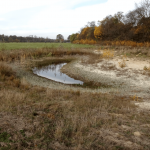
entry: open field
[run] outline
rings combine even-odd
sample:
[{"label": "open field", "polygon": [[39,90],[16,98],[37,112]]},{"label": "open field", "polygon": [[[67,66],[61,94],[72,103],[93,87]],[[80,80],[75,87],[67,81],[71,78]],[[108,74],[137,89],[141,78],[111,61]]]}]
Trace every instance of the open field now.
[{"label": "open field", "polygon": [[[12,42],[14,43],[0,43],[0,50],[6,50],[21,49],[36,48],[41,48],[45,47],[50,48],[57,48],[61,46],[62,44],[60,43],[18,43]],[[65,48],[91,48],[96,47],[91,45],[75,44],[67,43],[63,43],[63,45]]]},{"label": "open field", "polygon": [[[57,47],[53,46],[41,48],[37,48],[33,45],[27,49],[19,48],[19,43],[15,43],[16,50],[10,51],[4,50],[0,51],[0,135],[0,150],[7,150],[25,149],[46,150],[126,150],[130,149],[139,150],[150,150],[150,102],[150,82],[149,77],[150,73],[149,64],[149,53],[150,49],[141,48],[117,47],[106,47],[102,46],[92,47],[74,47],[69,43]],[[34,75],[31,69],[36,66],[49,64],[53,62],[61,62],[65,61],[70,62],[61,69],[62,72],[87,83],[87,87],[67,85]]]}]

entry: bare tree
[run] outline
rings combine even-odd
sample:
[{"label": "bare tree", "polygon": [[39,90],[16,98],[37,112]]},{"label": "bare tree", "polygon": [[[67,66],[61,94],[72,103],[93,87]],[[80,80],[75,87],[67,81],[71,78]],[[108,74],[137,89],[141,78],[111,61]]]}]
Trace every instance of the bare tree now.
[{"label": "bare tree", "polygon": [[133,24],[131,25],[136,26],[142,21],[140,20],[145,20],[145,18],[149,18],[150,20],[150,0],[143,0],[140,4],[139,6],[137,3],[135,4],[136,8],[135,10],[131,11],[128,13],[127,14],[124,21],[126,25],[127,24]]},{"label": "bare tree", "polygon": [[140,5],[139,7],[137,3],[135,4],[136,8],[137,15],[141,18],[144,17],[146,18],[150,17],[150,0],[143,0],[140,4]]},{"label": "bare tree", "polygon": [[129,11],[126,15],[123,22],[126,24],[133,25],[131,26],[136,26],[138,22],[137,15],[137,14],[136,10],[132,10],[134,11]]},{"label": "bare tree", "polygon": [[88,22],[87,25],[87,26],[91,27],[95,27],[96,25],[95,26],[95,21],[90,21],[92,22]]},{"label": "bare tree", "polygon": [[117,12],[114,16],[114,18],[116,22],[116,23],[120,23],[123,22],[123,18],[124,18],[123,12]]}]

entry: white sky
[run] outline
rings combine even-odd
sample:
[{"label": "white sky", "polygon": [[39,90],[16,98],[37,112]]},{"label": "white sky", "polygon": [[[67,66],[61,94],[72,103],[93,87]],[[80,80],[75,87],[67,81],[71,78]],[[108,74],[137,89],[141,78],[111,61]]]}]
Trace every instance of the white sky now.
[{"label": "white sky", "polygon": [[135,3],[140,3],[142,0],[4,0],[0,2],[0,34],[22,36],[35,35],[39,37],[47,37],[55,39],[57,34],[62,34],[66,39],[70,34],[78,32],[80,28],[86,25],[88,21],[94,21],[97,23],[98,20],[102,20],[104,18],[108,15],[113,15],[119,11],[123,11],[125,15],[129,10],[133,10],[135,7]]}]

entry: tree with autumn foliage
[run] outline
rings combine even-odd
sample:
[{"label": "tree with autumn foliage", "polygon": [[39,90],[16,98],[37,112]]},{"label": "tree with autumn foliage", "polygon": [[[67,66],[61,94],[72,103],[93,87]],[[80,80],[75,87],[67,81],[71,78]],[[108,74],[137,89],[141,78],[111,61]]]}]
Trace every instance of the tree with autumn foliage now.
[{"label": "tree with autumn foliage", "polygon": [[89,27],[87,25],[86,27],[82,29],[80,34],[79,35],[79,40],[84,39],[86,39],[88,34]]},{"label": "tree with autumn foliage", "polygon": [[102,30],[101,26],[95,26],[94,35],[96,39],[102,39]]},{"label": "tree with autumn foliage", "polygon": [[[143,0],[138,6],[136,3],[136,8],[133,10],[128,12],[127,14],[123,15],[123,12],[117,12],[116,14],[107,16],[102,20],[98,21],[98,25],[96,26],[94,21],[90,22],[83,28],[81,28],[81,31],[77,34],[72,34],[71,38],[71,42],[85,44],[90,44],[95,43],[95,41],[99,42],[102,41],[115,41],[113,42],[109,42],[113,45],[128,45],[137,46],[136,42],[150,42],[150,0]],[[125,41],[129,41],[125,43]]]}]

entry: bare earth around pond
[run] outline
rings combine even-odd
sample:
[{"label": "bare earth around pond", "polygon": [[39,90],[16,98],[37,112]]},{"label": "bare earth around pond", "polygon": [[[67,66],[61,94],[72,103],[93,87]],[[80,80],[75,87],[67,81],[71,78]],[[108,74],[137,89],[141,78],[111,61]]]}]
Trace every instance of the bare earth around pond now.
[{"label": "bare earth around pond", "polygon": [[144,71],[144,66],[149,66],[150,62],[147,58],[147,60],[141,60],[138,58],[128,58],[125,60],[126,66],[123,68],[120,67],[118,63],[122,61],[122,56],[117,56],[112,59],[102,59],[101,62],[96,63],[92,64],[83,63],[82,61],[70,64],[67,65],[62,68],[62,71],[73,76],[79,76],[79,78],[83,79],[87,79],[91,80],[95,82],[100,82],[103,84],[111,85],[113,87],[111,88],[102,88],[98,91],[105,93],[105,92],[112,93],[116,93],[122,95],[126,95],[137,98],[138,97],[142,99],[144,101],[139,103],[138,100],[135,104],[140,106],[140,108],[146,109],[150,110],[150,79],[149,72]]},{"label": "bare earth around pond", "polygon": [[[8,76],[1,78],[0,85],[0,97],[2,105],[0,107],[0,149],[26,149],[45,150],[49,149],[56,150],[106,150],[126,150],[130,149],[139,150],[146,150],[150,149],[150,94],[150,77],[149,72],[142,69],[146,66],[149,66],[149,58],[142,59],[138,57],[127,57],[125,61],[126,66],[122,68],[118,64],[124,59],[116,52],[114,57],[110,59],[102,58],[103,50],[92,50],[90,55],[81,55],[77,54],[72,56],[66,55],[59,57],[44,57],[33,59],[18,60],[12,63],[6,63],[13,70],[12,73],[14,77],[13,78],[10,71],[6,72]],[[40,77],[32,73],[32,69],[37,62],[49,61],[53,59],[65,60],[73,60],[61,68],[61,71],[69,76],[87,83],[91,83],[92,88],[87,87],[67,85]]]},{"label": "bare earth around pond", "polygon": [[[86,71],[88,73],[86,74],[91,74],[91,78],[93,81],[95,77],[98,76],[101,83],[113,85],[113,87],[115,87],[115,83],[117,85],[122,85],[118,88],[114,88],[114,91],[117,89],[117,93],[119,93],[123,95],[130,95],[134,97],[140,97],[142,98],[144,102],[142,103],[136,102],[135,104],[140,106],[141,108],[150,110],[150,76],[149,72],[144,71],[144,67],[146,66],[150,66],[150,60],[146,59],[148,60],[143,59],[141,60],[138,58],[128,58],[125,60],[126,66],[123,68],[120,67],[118,63],[122,61],[122,56],[117,56],[112,59],[106,60],[108,59],[104,59],[100,62],[95,64],[88,65],[83,63],[78,63],[73,66],[72,67],[72,68],[75,67],[82,72],[82,71]],[[94,81],[97,82],[98,82],[98,80]],[[85,76],[89,77],[86,75],[85,75]]]}]

